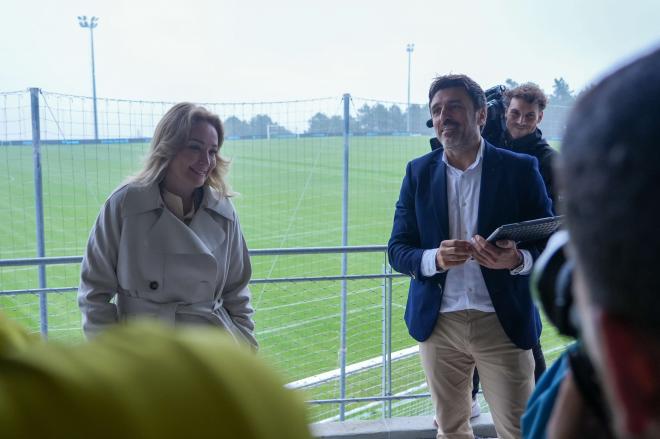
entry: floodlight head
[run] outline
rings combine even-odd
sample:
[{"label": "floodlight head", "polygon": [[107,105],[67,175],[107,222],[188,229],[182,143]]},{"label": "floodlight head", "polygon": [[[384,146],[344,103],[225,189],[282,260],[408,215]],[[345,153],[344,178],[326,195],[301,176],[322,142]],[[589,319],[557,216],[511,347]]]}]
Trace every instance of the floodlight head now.
[{"label": "floodlight head", "polygon": [[92,28],[94,28],[98,26],[98,17],[94,16],[91,17],[90,26]]},{"label": "floodlight head", "polygon": [[78,16],[77,19],[78,17],[80,27],[81,27],[85,28],[89,26],[87,19],[87,16],[83,15],[84,16]]},{"label": "floodlight head", "polygon": [[409,52],[412,52],[414,49],[414,43],[409,43],[411,44],[407,44],[407,48],[405,49]]}]

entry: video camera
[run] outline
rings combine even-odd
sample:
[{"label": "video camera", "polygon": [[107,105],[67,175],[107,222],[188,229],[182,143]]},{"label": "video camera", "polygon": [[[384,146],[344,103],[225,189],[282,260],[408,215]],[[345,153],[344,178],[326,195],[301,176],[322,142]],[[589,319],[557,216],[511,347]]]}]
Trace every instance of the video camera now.
[{"label": "video camera", "polygon": [[482,130],[482,137],[492,144],[498,146],[504,144],[504,138],[506,130],[505,114],[506,110],[504,103],[504,94],[506,91],[506,87],[502,85],[497,85],[490,88],[485,91],[486,98],[487,114],[486,122]]},{"label": "video camera", "polygon": [[573,304],[572,281],[574,265],[572,260],[566,257],[565,248],[569,240],[568,231],[560,230],[550,237],[543,252],[536,261],[532,275],[531,284],[532,293],[545,312],[549,320],[558,330],[560,334],[574,338],[579,336],[579,318]]},{"label": "video camera", "polygon": [[[561,230],[551,236],[543,252],[535,262],[531,278],[531,290],[536,302],[540,303],[547,317],[561,335],[567,336],[580,340],[580,320],[579,315],[574,305],[573,292],[573,283],[574,261],[566,255],[566,247],[569,241],[569,235],[567,231]],[[599,381],[591,361],[581,343],[578,348],[569,351],[568,360],[576,384],[587,405],[604,428],[603,437],[610,437],[609,423],[610,419]]]},{"label": "video camera", "polygon": [[[485,91],[487,112],[486,122],[482,130],[482,135],[486,141],[496,146],[503,145],[505,132],[506,131],[505,116],[506,109],[503,100],[506,87],[502,85],[497,85],[490,88]],[[430,139],[432,151],[443,146],[436,137]],[[425,123],[428,128],[433,128],[432,118]]]}]

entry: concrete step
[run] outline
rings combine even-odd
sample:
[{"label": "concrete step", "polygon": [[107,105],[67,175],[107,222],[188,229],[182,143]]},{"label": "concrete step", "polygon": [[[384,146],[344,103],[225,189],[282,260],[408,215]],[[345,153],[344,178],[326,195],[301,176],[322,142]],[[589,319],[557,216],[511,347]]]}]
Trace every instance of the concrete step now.
[{"label": "concrete step", "polygon": [[[349,421],[312,424],[312,432],[315,437],[321,439],[434,439],[436,435],[436,429],[433,424],[433,416],[418,416],[416,417],[401,417],[369,421]],[[493,438],[497,437],[490,413],[482,413],[479,417],[472,419],[471,423],[475,436],[481,438]]]}]

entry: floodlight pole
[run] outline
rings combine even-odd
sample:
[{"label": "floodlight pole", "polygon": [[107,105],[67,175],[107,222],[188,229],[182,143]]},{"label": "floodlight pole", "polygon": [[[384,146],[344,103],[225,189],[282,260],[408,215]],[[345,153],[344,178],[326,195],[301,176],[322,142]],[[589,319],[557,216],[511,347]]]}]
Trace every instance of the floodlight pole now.
[{"label": "floodlight pole", "polygon": [[407,95],[407,132],[410,133],[411,131],[411,122],[410,105],[411,83],[411,56],[414,49],[414,42],[406,45],[406,50],[408,54],[408,72]]},{"label": "floodlight pole", "polygon": [[95,139],[97,142],[99,138],[98,133],[97,102],[96,92],[95,73],[94,41],[93,35],[93,31],[98,25],[98,17],[92,16],[88,22],[87,16],[78,16],[79,23],[80,27],[85,28],[89,28],[90,32],[91,56],[92,77],[93,93],[93,104],[94,126]]}]

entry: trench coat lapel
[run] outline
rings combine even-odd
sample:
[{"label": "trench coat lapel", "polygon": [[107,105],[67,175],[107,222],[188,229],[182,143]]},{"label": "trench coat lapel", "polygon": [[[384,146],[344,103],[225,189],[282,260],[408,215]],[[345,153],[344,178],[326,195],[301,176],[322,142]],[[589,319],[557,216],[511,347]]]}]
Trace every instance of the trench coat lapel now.
[{"label": "trench coat lapel", "polygon": [[163,206],[158,219],[149,232],[148,241],[153,243],[158,250],[168,254],[197,254],[202,253],[211,254],[211,251],[217,247],[210,249],[191,227],[188,226],[181,221],[171,212]]},{"label": "trench coat lapel", "polygon": [[209,250],[213,251],[227,239],[225,227],[221,227],[219,221],[230,222],[235,221],[234,210],[231,204],[227,198],[222,196],[216,191],[205,185],[201,206],[190,224],[190,227]]},{"label": "trench coat lapel", "polygon": [[165,207],[158,184],[155,184],[141,188],[134,189],[124,202],[127,215],[143,214],[157,210],[158,218],[149,231],[148,241],[152,243],[158,250],[167,253],[179,253],[186,254],[204,253],[211,254],[226,238],[226,227],[220,226],[223,218],[230,222],[235,220],[233,207],[227,198],[221,196],[214,190],[205,185],[201,205],[188,226],[181,221]]},{"label": "trench coat lapel", "polygon": [[208,251],[212,252],[219,247],[221,243],[225,241],[226,237],[226,233],[223,227],[220,227],[217,221],[207,209],[200,208],[190,224],[190,228],[194,235],[201,241]]}]

